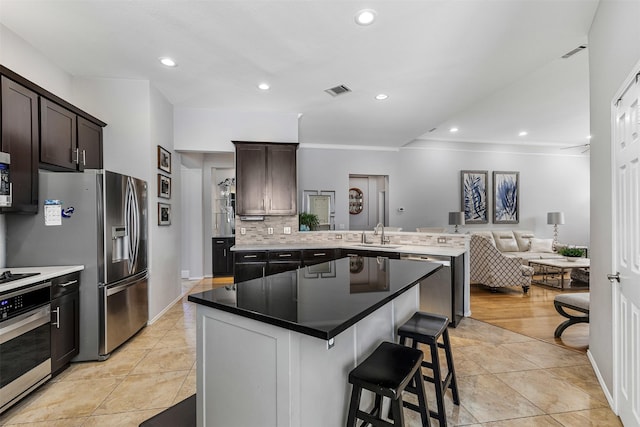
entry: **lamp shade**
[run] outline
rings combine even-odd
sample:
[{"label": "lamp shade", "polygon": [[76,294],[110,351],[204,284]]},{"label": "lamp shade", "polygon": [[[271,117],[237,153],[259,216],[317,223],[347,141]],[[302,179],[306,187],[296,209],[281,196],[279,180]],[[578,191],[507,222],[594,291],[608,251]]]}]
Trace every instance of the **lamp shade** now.
[{"label": "lamp shade", "polygon": [[449,212],[449,225],[464,225],[465,223],[464,212]]},{"label": "lamp shade", "polygon": [[562,212],[551,212],[547,213],[547,224],[552,225],[560,225],[564,224],[564,213]]}]

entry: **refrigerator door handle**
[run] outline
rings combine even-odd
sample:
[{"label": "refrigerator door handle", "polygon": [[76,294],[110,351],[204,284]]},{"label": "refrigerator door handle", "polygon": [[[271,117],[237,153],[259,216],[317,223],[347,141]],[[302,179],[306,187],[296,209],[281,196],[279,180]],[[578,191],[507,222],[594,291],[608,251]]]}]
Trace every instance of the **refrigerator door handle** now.
[{"label": "refrigerator door handle", "polygon": [[118,285],[106,288],[106,295],[107,297],[121,292],[126,290],[128,288],[133,286],[142,281],[147,280],[147,276],[145,275],[144,277],[138,280],[133,281]]},{"label": "refrigerator door handle", "polygon": [[128,243],[129,273],[131,274],[135,271],[139,248],[140,240],[139,219],[139,208],[138,197],[133,179],[129,177],[127,180],[125,198],[125,226],[127,230]]}]

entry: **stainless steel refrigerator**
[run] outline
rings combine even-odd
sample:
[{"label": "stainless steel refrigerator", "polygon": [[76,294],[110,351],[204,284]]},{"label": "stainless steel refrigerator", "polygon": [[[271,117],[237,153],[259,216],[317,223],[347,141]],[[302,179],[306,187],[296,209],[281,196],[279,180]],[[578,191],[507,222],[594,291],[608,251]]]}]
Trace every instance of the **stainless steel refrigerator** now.
[{"label": "stainless steel refrigerator", "polygon": [[148,284],[147,249],[148,235],[147,182],[104,170],[87,170],[82,173],[50,172],[40,170],[39,175],[39,196],[41,205],[37,215],[7,215],[7,267],[61,265],[85,265],[81,275],[80,298],[80,352],[74,361],[105,360],[110,353],[146,325],[148,318]]}]

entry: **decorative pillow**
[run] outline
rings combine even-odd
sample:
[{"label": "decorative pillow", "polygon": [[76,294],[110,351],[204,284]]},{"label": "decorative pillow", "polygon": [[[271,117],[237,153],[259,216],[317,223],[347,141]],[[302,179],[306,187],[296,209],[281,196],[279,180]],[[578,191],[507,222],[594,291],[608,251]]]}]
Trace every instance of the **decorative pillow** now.
[{"label": "decorative pillow", "polygon": [[531,238],[531,241],[529,250],[530,252],[549,253],[553,253],[553,239],[549,239]]},{"label": "decorative pillow", "polygon": [[511,231],[507,231],[503,232],[499,231],[494,231],[493,233],[494,239],[496,243],[496,247],[502,252],[518,252],[519,250],[516,240]]},{"label": "decorative pillow", "polygon": [[524,252],[529,251],[531,237],[532,238],[536,237],[532,231],[518,230],[513,230],[513,234],[517,242],[519,249],[519,251]]}]

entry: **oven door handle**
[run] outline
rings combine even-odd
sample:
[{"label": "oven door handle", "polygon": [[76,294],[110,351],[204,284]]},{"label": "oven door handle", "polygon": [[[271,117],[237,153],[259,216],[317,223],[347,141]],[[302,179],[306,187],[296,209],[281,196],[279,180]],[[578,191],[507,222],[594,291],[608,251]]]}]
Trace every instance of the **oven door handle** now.
[{"label": "oven door handle", "polygon": [[50,322],[50,305],[48,304],[36,310],[28,312],[9,320],[0,323],[0,345],[27,332]]}]

